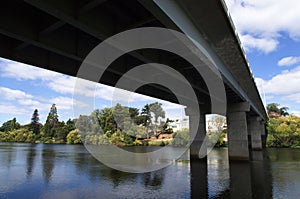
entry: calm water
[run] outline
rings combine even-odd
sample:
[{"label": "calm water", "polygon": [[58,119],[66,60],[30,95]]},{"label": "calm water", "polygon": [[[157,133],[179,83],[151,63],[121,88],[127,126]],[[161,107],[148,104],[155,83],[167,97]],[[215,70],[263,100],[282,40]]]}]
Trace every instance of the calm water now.
[{"label": "calm water", "polygon": [[[121,172],[111,169],[98,162],[87,152],[83,146],[67,145],[55,145],[8,143],[0,143],[0,198],[75,198],[199,198],[203,197],[214,198],[300,198],[300,150],[282,149],[270,149],[265,153],[254,153],[252,162],[248,164],[242,163],[228,163],[227,158],[227,149],[213,150],[209,157],[206,165],[203,161],[194,162],[184,161],[175,162],[167,168],[153,172],[141,174],[133,174]],[[264,155],[264,161],[261,160]]]}]

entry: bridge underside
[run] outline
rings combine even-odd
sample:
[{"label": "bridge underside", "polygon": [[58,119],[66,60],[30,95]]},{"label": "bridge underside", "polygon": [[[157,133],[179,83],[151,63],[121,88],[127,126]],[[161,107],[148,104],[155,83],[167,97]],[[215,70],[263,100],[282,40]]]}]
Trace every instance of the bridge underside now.
[{"label": "bridge underside", "polygon": [[[224,82],[228,107],[228,122],[229,138],[232,144],[230,151],[231,156],[242,159],[248,159],[248,133],[251,137],[251,142],[255,149],[261,149],[264,137],[264,122],[268,119],[257,89],[251,72],[223,2],[219,0],[203,1],[191,0],[179,1],[116,0],[88,0],[80,1],[66,0],[62,1],[56,0],[11,0],[3,2],[0,8],[1,15],[0,20],[0,56],[9,59],[74,76],[76,75],[83,60],[94,47],[109,37],[126,30],[143,27],[163,27],[178,31],[189,35],[208,49],[222,75]],[[207,87],[202,76],[198,74],[193,66],[181,57],[166,51],[154,49],[141,49],[122,56],[112,63],[99,82],[113,87],[123,74],[136,66],[146,63],[159,63],[167,65],[179,72],[189,81],[196,93],[200,104],[206,107],[206,113],[211,113],[210,108],[211,101]],[[171,91],[159,85],[150,84],[139,88],[136,92],[177,103],[179,101]],[[199,144],[202,140],[201,135],[198,140]]]}]

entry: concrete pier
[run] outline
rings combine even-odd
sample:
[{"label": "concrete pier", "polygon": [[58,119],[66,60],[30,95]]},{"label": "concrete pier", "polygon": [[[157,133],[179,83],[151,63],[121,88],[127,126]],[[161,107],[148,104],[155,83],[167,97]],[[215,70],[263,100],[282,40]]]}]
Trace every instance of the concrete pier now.
[{"label": "concrete pier", "polygon": [[262,133],[263,128],[262,126],[263,124],[260,117],[250,117],[248,120],[248,129],[249,133],[251,136],[251,149],[254,150],[262,150]]},{"label": "concrete pier", "polygon": [[228,106],[227,116],[228,136],[228,147],[229,159],[232,160],[249,160],[248,138],[247,122],[246,113],[246,112],[250,110],[250,106],[249,103],[239,103],[235,104],[232,104]]}]

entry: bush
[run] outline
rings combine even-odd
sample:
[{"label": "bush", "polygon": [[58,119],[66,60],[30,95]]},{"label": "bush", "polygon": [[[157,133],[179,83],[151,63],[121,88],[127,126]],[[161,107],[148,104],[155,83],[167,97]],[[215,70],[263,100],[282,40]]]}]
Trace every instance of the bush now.
[{"label": "bush", "polygon": [[190,136],[189,135],[189,130],[187,129],[183,129],[183,130],[175,132],[173,138],[172,142],[170,143],[174,146],[187,146],[189,143]]},{"label": "bush", "polygon": [[289,115],[291,116],[283,117],[271,118],[268,123],[267,128],[268,132],[267,143],[267,147],[283,147],[300,148],[300,117],[295,116],[293,115]]},{"label": "bush", "polygon": [[0,141],[7,142],[35,142],[35,136],[32,131],[28,130],[28,128],[21,128],[16,130],[15,130],[7,132],[8,133],[1,132],[0,135]]},{"label": "bush", "polygon": [[77,129],[70,131],[67,136],[66,138],[67,142],[67,144],[80,144],[82,143],[80,135],[78,129]]}]

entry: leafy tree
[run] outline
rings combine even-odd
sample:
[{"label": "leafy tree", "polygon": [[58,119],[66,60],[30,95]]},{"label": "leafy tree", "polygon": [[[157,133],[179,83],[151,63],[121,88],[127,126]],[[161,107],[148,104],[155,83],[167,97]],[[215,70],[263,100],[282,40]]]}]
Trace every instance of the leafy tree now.
[{"label": "leafy tree", "polygon": [[141,114],[138,118],[137,124],[142,124],[146,129],[147,134],[147,138],[149,138],[149,133],[151,122],[151,117],[152,119],[151,115],[150,108],[149,104],[146,104],[142,109]]},{"label": "leafy tree", "polygon": [[173,129],[171,128],[169,128],[169,123],[175,122],[173,121],[175,120],[170,120],[168,117],[167,120],[163,123],[162,128],[164,133],[173,133]]},{"label": "leafy tree", "polygon": [[132,120],[137,124],[139,115],[139,109],[131,107],[129,107],[129,115]]},{"label": "leafy tree", "polygon": [[100,126],[104,133],[107,133],[111,134],[115,132],[117,128],[116,122],[115,122],[113,114],[113,108],[105,108],[100,111],[100,116],[99,123],[100,121]]},{"label": "leafy tree", "polygon": [[63,120],[61,123],[59,120],[55,127],[55,133],[53,137],[54,137],[56,142],[58,143],[62,143],[66,142],[66,138],[69,132],[68,127]]},{"label": "leafy tree", "polygon": [[226,117],[218,115],[213,116],[210,120],[210,121],[214,127],[215,126],[217,128],[218,132],[221,132],[222,131],[224,126],[226,123]]},{"label": "leafy tree", "polygon": [[39,116],[38,111],[39,110],[35,109],[33,114],[31,120],[30,126],[32,131],[33,131],[34,134],[39,134],[40,132],[41,124],[39,122]]},{"label": "leafy tree", "polygon": [[285,116],[289,115],[288,111],[287,113],[288,107],[279,107],[281,106],[277,103],[271,103],[267,105],[267,111],[268,115],[270,115],[274,114],[280,116]]},{"label": "leafy tree", "polygon": [[158,120],[160,118],[165,118],[165,112],[162,107],[162,104],[157,102],[151,104],[149,105],[150,109],[150,112],[153,113],[154,117],[154,125],[153,123],[154,129],[154,134],[156,135],[158,131],[158,127],[160,123]]},{"label": "leafy tree", "polygon": [[76,121],[70,119],[66,122],[67,128],[69,132],[75,129],[76,129],[75,122]]},{"label": "leafy tree", "polygon": [[76,129],[71,131],[70,131],[67,136],[66,138],[67,142],[65,143],[70,144],[79,144],[83,143],[81,141],[80,133],[79,135],[78,129]]},{"label": "leafy tree", "polygon": [[267,128],[268,131],[267,144],[268,147],[285,147],[300,148],[300,117],[298,117],[294,115],[288,115],[290,116],[283,117],[271,118],[268,123]]},{"label": "leafy tree", "polygon": [[[117,127],[120,131],[124,130],[125,126],[125,122],[127,122],[129,123],[130,119],[129,112],[129,108],[121,105],[121,104],[118,103],[114,108],[113,106],[113,117],[117,125]],[[129,125],[131,124],[127,124]]]},{"label": "leafy tree", "polygon": [[278,113],[279,113],[279,104],[277,103],[272,103],[267,105],[267,110],[268,114],[273,113],[271,112]]},{"label": "leafy tree", "polygon": [[0,128],[0,131],[4,132],[8,132],[16,129],[18,129],[22,126],[16,121],[16,118],[11,119],[13,120],[9,120],[6,122],[4,122]]},{"label": "leafy tree", "polygon": [[286,107],[282,107],[278,110],[280,111],[280,115],[283,116],[287,116],[290,114],[286,111],[290,108]]}]

